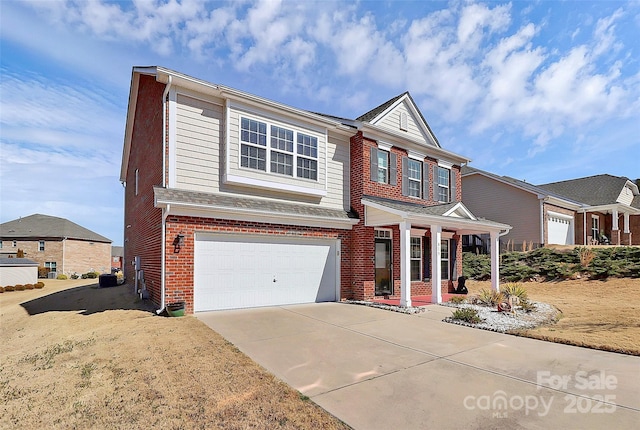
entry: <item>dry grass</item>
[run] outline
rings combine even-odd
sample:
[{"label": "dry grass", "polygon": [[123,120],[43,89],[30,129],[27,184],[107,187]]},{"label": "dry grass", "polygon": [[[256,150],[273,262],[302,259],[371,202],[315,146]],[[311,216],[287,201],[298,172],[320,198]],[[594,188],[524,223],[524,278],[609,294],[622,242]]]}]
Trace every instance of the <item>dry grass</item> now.
[{"label": "dry grass", "polygon": [[206,428],[318,428],[341,429],[347,426],[267,372],[217,334],[193,317],[173,318],[158,317],[135,301],[126,286],[102,289],[86,284],[92,280],[62,281],[48,280],[44,289],[0,294],[0,344],[0,428],[154,428],[177,429]]},{"label": "dry grass", "polygon": [[[544,302],[555,306],[562,312],[560,320],[555,324],[517,333],[524,336],[598,349],[636,355],[640,355],[640,303],[638,299],[640,292],[640,279],[623,278],[604,281],[584,280],[570,280],[559,282],[528,282],[521,284],[526,288],[529,298],[534,301]],[[477,294],[482,288],[490,288],[490,282],[466,281],[471,294]]]}]

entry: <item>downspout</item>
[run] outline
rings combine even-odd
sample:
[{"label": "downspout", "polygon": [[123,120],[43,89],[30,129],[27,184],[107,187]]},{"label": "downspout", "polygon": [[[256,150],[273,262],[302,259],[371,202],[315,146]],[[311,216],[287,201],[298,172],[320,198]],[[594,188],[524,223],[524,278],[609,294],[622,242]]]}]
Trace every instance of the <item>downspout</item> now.
[{"label": "downspout", "polygon": [[547,199],[548,198],[544,198],[540,199],[540,245],[543,246],[545,242],[544,239],[544,232],[545,234],[544,228],[545,224],[544,211],[544,203]]},{"label": "downspout", "polygon": [[[166,236],[166,219],[170,209],[170,205],[169,205],[162,211],[161,236],[161,298],[160,307],[155,313],[160,314],[165,310],[165,254],[166,248],[165,244]],[[166,159],[167,137],[166,125],[167,123],[167,97],[172,84],[172,76],[169,74],[167,84],[162,97],[163,104],[162,105],[163,118],[162,127],[163,152],[162,157],[162,186],[167,187],[166,178]]]}]

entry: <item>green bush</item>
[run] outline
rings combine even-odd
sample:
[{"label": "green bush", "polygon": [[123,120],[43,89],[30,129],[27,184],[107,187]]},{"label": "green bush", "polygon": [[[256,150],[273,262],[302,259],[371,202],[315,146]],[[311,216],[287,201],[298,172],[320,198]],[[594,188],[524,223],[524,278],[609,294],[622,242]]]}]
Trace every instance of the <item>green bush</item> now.
[{"label": "green bush", "polygon": [[82,275],[82,279],[87,279],[87,278],[91,279],[98,278],[100,274],[100,272],[92,271],[94,272],[89,272],[87,273]]},{"label": "green bush", "polygon": [[536,269],[527,265],[517,262],[519,263],[508,264],[510,265],[501,266],[500,271],[501,278],[509,282],[515,282],[526,281],[531,279],[535,277],[537,273]]},{"label": "green bush", "polygon": [[452,312],[452,318],[456,320],[460,320],[469,323],[476,324],[482,322],[482,320],[479,316],[477,310],[472,308],[459,308]]},{"label": "green bush", "polygon": [[68,279],[67,275],[63,274],[58,274],[60,275],[57,275],[56,279],[60,280],[64,280]]},{"label": "green bush", "polygon": [[467,252],[463,254],[463,274],[467,279],[484,280],[490,279],[491,271],[491,267],[490,256],[485,254],[478,254]]}]

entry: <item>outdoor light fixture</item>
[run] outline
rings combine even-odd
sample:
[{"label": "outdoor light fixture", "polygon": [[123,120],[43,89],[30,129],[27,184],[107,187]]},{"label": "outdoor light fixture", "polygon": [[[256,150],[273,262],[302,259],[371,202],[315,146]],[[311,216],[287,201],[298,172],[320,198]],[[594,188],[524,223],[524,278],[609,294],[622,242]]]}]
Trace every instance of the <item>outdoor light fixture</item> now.
[{"label": "outdoor light fixture", "polygon": [[173,242],[174,246],[174,252],[179,252],[179,251],[184,244],[185,236],[182,234],[178,234],[175,238]]}]

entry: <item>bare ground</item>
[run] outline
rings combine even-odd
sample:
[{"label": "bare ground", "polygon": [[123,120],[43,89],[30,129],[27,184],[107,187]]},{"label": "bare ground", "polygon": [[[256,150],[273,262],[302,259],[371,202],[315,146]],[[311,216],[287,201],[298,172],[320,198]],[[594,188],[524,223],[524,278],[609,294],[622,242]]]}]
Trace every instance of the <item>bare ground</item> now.
[{"label": "bare ground", "polygon": [[217,334],[193,317],[172,318],[160,317],[135,299],[128,286],[98,289],[95,283],[87,285],[89,280],[64,281],[48,280],[44,289],[0,293],[0,428],[164,428],[168,429],[215,428],[314,428],[343,429],[347,426],[264,370]]},{"label": "bare ground", "polygon": [[[635,355],[640,355],[640,279],[614,278],[605,281],[581,279],[556,282],[526,282],[522,284],[526,289],[531,300],[552,304],[561,311],[560,318],[557,323],[517,332],[517,334],[529,337],[561,343]],[[470,294],[475,294],[483,288],[490,289],[490,282],[467,281]]]}]

